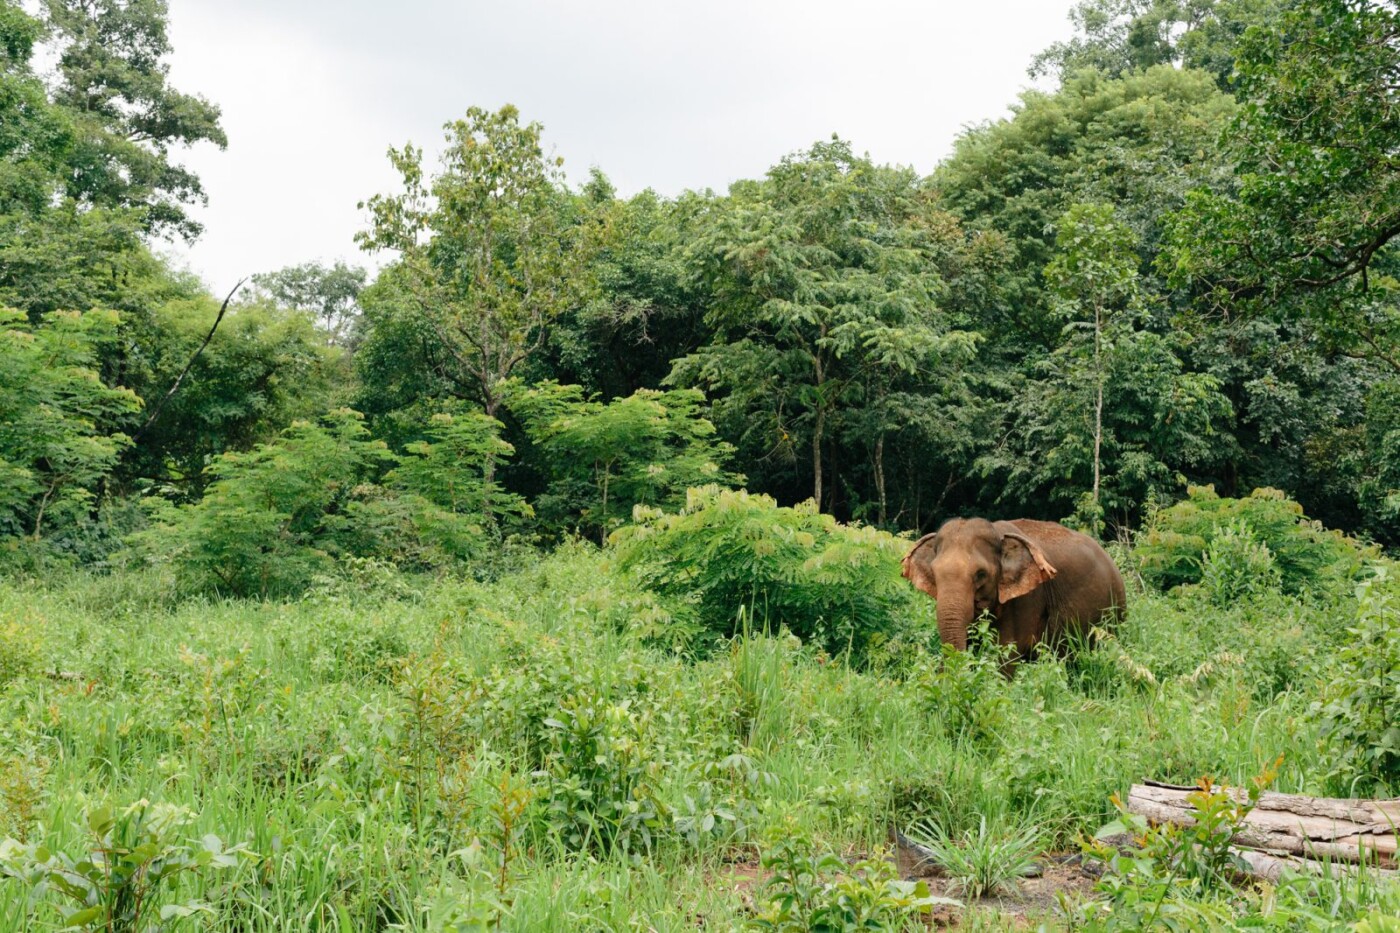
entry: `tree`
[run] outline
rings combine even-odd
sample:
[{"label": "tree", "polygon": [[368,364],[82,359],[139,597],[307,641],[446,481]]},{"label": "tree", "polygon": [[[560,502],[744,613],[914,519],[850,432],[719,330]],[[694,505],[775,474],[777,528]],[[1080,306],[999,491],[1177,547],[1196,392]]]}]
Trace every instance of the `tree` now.
[{"label": "tree", "polygon": [[1032,76],[1055,74],[1063,81],[1079,70],[1094,69],[1114,78],[1166,63],[1211,72],[1221,89],[1228,91],[1233,70],[1235,43],[1250,24],[1266,24],[1281,6],[1280,0],[1080,0],[1069,13],[1079,35],[1065,42],[1057,42],[1036,56],[1029,70]]},{"label": "tree", "polygon": [[1092,353],[1088,367],[1093,386],[1093,481],[1090,496],[1095,529],[1102,512],[1100,497],[1104,392],[1107,375],[1104,346],[1116,338],[1129,339],[1131,326],[1124,328],[1122,318],[1138,311],[1136,244],[1130,230],[1116,220],[1112,207],[1104,204],[1079,204],[1071,208],[1060,220],[1056,240],[1058,255],[1051,261],[1046,274],[1052,288],[1063,303],[1062,308],[1071,328],[1090,324],[1085,318],[1092,318]]},{"label": "tree", "polygon": [[425,439],[411,443],[385,482],[408,499],[417,537],[451,559],[461,560],[478,555],[489,543],[497,540],[503,524],[533,516],[533,509],[519,496],[503,490],[488,473],[488,466],[514,455],[513,447],[500,438],[502,424],[478,411],[436,412],[424,427]]},{"label": "tree", "polygon": [[390,160],[403,177],[404,190],[398,195],[377,195],[365,203],[371,214],[370,228],[356,235],[364,249],[394,251],[398,257],[393,281],[397,298],[407,301],[425,331],[436,339],[437,362],[452,393],[475,399],[494,418],[502,402],[504,384],[517,367],[542,346],[551,322],[583,297],[584,241],[581,229],[570,221],[561,191],[560,160],[543,155],[538,122],[521,126],[517,109],[509,105],[494,113],[471,107],[464,119],[448,124],[441,172],[429,181],[424,175],[421,150],[410,145],[390,152]]},{"label": "tree", "polygon": [[202,227],[187,215],[186,206],[206,201],[199,177],[170,159],[172,149],[209,141],[225,149],[228,139],[219,123],[220,109],[205,98],[180,92],[168,85],[170,44],[167,34],[168,9],[165,0],[43,0],[44,20],[58,55],[53,103],[62,110],[73,128],[64,174],[64,193],[78,203],[100,207],[136,209],[143,231],[158,235],[174,233],[192,241]]},{"label": "tree", "polygon": [[684,502],[687,489],[704,485],[733,486],[743,478],[724,469],[734,449],[717,438],[715,428],[703,415],[704,394],[682,388],[665,392],[645,389],[607,403],[586,399],[581,387],[546,382],[513,394],[508,406],[523,422],[533,444],[543,452],[549,476],[548,490],[539,499],[541,512],[559,524],[574,522],[597,533],[603,541],[612,530],[630,519],[637,504],[673,508]]},{"label": "tree", "polygon": [[709,388],[720,418],[774,453],[793,451],[793,433],[805,430],[814,500],[820,509],[828,500],[826,461],[832,418],[859,395],[873,375],[932,370],[970,356],[976,338],[950,327],[937,308],[944,281],[933,261],[941,246],[938,218],[912,171],[875,166],[868,158],[855,156],[846,142],[834,140],[783,160],[762,181],[736,183],[726,200],[717,204],[691,254],[708,279],[714,295],[706,319],[715,334],[710,345],[676,362],[672,381]]},{"label": "tree", "polygon": [[140,408],[140,401],[132,391],[104,386],[96,371],[99,347],[117,336],[117,317],[113,312],[55,313],[36,326],[28,324],[24,314],[0,308],[0,536],[26,537],[37,543],[52,526],[81,517],[90,507],[98,484],[109,475],[130,438],[110,427],[120,416]]},{"label": "tree", "polygon": [[[158,417],[142,431],[139,445],[127,455],[121,474],[128,483],[140,476],[166,487],[176,498],[198,498],[209,478],[205,470],[220,453],[249,450],[257,444],[270,441],[297,419],[313,419],[333,406],[337,392],[336,371],[307,314],[253,303],[233,305]],[[205,296],[163,303],[145,326],[132,334],[134,347],[120,380],[153,405],[165,396],[208,332],[219,306],[213,298]]]},{"label": "tree", "polygon": [[105,308],[122,312],[124,325],[141,325],[157,305],[169,299],[191,297],[194,286],[175,275],[143,243],[140,227],[128,211],[82,210],[70,202],[43,211],[38,217],[21,212],[0,215],[0,303],[25,311],[33,323],[53,312],[78,309]]},{"label": "tree", "polygon": [[1062,345],[1033,364],[1006,411],[1010,422],[1006,443],[979,458],[982,471],[998,478],[1004,501],[1053,502],[1075,509],[1082,524],[1097,533],[1110,509],[1128,520],[1152,497],[1170,497],[1179,470],[1207,466],[1220,453],[1210,440],[1217,424],[1233,414],[1216,378],[1187,371],[1166,337],[1149,330],[1148,301],[1139,281],[1135,238],[1108,204],[1076,204],[1059,220],[1056,240],[1058,251],[1046,271],[1065,328]]},{"label": "tree", "polygon": [[332,346],[344,346],[351,342],[358,315],[357,299],[367,280],[366,270],[337,261],[331,268],[319,262],[307,263],[253,276],[254,287],[277,305],[310,313]]},{"label": "tree", "polygon": [[[1400,150],[1400,7],[1386,0],[1304,0],[1291,7],[1275,22],[1248,30],[1239,48],[1239,96],[1244,105],[1230,128],[1237,191],[1197,191],[1174,223],[1170,266],[1179,284],[1200,283],[1219,306],[1235,310],[1283,305],[1324,324],[1345,352],[1369,358],[1400,374],[1400,357],[1392,351],[1400,329],[1392,281],[1399,264],[1392,243],[1400,233],[1400,169],[1394,154]],[[1379,294],[1372,291],[1375,270],[1381,270]]]}]

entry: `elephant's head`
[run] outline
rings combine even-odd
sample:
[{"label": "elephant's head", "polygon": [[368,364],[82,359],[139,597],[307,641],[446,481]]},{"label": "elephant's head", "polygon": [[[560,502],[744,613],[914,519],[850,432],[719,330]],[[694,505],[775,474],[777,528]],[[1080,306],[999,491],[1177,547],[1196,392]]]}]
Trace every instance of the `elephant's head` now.
[{"label": "elephant's head", "polygon": [[1002,604],[1026,594],[1055,576],[1057,570],[1047,561],[1039,546],[1008,523],[995,524],[983,519],[951,519],[936,532],[919,539],[903,559],[902,575],[937,601],[937,619],[941,641],[964,651],[970,626],[983,610],[997,610]]}]

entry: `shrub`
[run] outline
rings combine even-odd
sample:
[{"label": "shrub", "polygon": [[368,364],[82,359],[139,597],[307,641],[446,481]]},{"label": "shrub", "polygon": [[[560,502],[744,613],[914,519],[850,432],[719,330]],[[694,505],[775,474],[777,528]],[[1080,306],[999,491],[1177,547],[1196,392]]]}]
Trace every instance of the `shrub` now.
[{"label": "shrub", "polygon": [[[1164,589],[1187,583],[1201,583],[1213,540],[1221,536],[1243,538],[1244,527],[1272,556],[1281,586],[1288,594],[1329,587],[1355,578],[1373,552],[1341,534],[1306,518],[1300,505],[1273,489],[1257,489],[1245,498],[1221,498],[1210,486],[1190,488],[1187,499],[1154,513],[1138,538],[1135,553],[1144,579]],[[1234,571],[1225,572],[1225,564],[1241,559],[1242,550],[1249,550],[1247,541],[1233,540],[1217,551],[1217,573],[1233,577]],[[1262,560],[1256,548],[1251,552],[1256,563]],[[1235,548],[1233,558],[1223,548]]]},{"label": "shrub", "polygon": [[41,663],[40,640],[38,633],[29,626],[17,621],[0,623],[0,688],[4,688],[8,683],[21,681],[37,671]]},{"label": "shrub", "polygon": [[693,767],[691,777],[696,779],[673,808],[674,830],[690,844],[697,847],[706,842],[717,842],[723,847],[737,848],[747,840],[751,828],[760,819],[758,795],[776,783],[775,775],[758,770],[753,759],[738,752],[719,760],[702,762]]},{"label": "shrub", "polygon": [[168,549],[183,577],[197,588],[209,588],[240,596],[269,596],[304,590],[318,573],[326,573],[343,548],[340,538],[347,533],[354,501],[365,497],[365,482],[393,457],[382,443],[371,440],[359,414],[344,409],[329,416],[323,424],[296,422],[277,440],[248,452],[222,454],[209,469],[216,478],[201,501],[173,512],[165,506],[160,523],[137,537],[137,542],[155,550]]},{"label": "shrub", "polygon": [[636,504],[675,508],[683,502],[687,488],[703,484],[731,485],[744,479],[722,468],[733,452],[732,446],[718,439],[713,425],[703,415],[704,393],[689,388],[664,391],[641,389],[629,396],[604,403],[584,398],[582,387],[545,382],[512,394],[510,409],[521,418],[532,442],[543,452],[550,486],[538,500],[541,512],[557,526],[573,527],[603,537],[624,523]]},{"label": "shrub", "polygon": [[[162,499],[148,500],[153,527],[130,538],[134,555],[171,558],[184,582],[197,590],[213,590],[230,595],[264,597],[300,594],[353,558],[373,558],[423,569],[483,555],[499,538],[504,521],[531,513],[524,501],[494,483],[494,464],[512,451],[499,437],[500,423],[479,414],[437,414],[422,427],[426,439],[409,445],[403,458],[393,455],[382,441],[372,439],[359,413],[342,408],[317,423],[296,422],[277,439],[246,453],[223,453],[208,470],[216,478],[200,502],[180,508]],[[383,486],[377,480],[394,465]]]},{"label": "shrub", "polygon": [[386,682],[392,679],[395,663],[409,654],[410,647],[402,626],[395,619],[372,615],[368,616],[348,613],[319,615],[308,621],[312,636],[307,640],[312,647],[311,669],[324,680],[330,682],[367,678],[379,682]]},{"label": "shrub", "polygon": [[[1006,653],[994,650],[989,652],[959,651],[944,644],[934,665],[919,681],[924,708],[942,724],[945,734],[952,738],[966,738],[976,743],[985,743],[995,738],[996,731],[1005,724],[1010,710],[1010,702],[1006,682],[1000,672]],[[984,622],[980,629],[983,643],[989,640]]]},{"label": "shrub", "polygon": [[764,908],[747,924],[747,929],[792,933],[842,933],[864,930],[900,931],[925,928],[925,918],[935,905],[957,905],[957,901],[930,896],[926,882],[899,881],[891,862],[875,857],[850,866],[835,855],[817,855],[810,837],[790,815],[772,828],[760,864],[773,873],[764,891]]},{"label": "shrub", "polygon": [[1227,525],[1216,534],[1207,547],[1202,565],[1202,585],[1212,601],[1218,605],[1227,605],[1244,598],[1277,589],[1280,583],[1280,576],[1272,553],[1244,520],[1240,519]]},{"label": "shrub", "polygon": [[1400,790],[1400,608],[1387,586],[1387,575],[1379,572],[1376,578],[1359,586],[1356,624],[1348,628],[1350,638],[1337,649],[1336,663],[1328,680],[1330,687],[1313,709],[1334,766],[1332,775],[1352,794],[1359,789]]},{"label": "shrub", "polygon": [[908,543],[872,528],[842,525],[808,502],[793,508],[780,507],[767,496],[709,486],[690,490],[685,507],[675,514],[638,507],[633,524],[614,534],[621,566],[637,575],[648,588],[673,599],[706,630],[722,637],[736,635],[741,609],[747,607],[758,626],[774,631],[782,628],[833,653],[850,650],[859,657],[895,632],[903,619],[914,613],[913,592],[899,576],[899,563]]},{"label": "shrub", "polygon": [[74,910],[63,910],[63,928],[98,930],[108,933],[139,933],[150,928],[151,920],[158,916],[161,930],[169,922],[215,911],[199,901],[171,902],[167,900],[180,874],[207,875],[214,870],[233,868],[251,855],[242,844],[227,849],[217,836],[205,835],[195,847],[181,841],[179,831],[193,816],[184,808],[142,800],[118,812],[109,806],[95,807],[85,815],[90,843],[78,858],[36,843],[24,847],[13,840],[0,841],[0,875],[33,886],[36,898],[49,889],[71,902]]}]

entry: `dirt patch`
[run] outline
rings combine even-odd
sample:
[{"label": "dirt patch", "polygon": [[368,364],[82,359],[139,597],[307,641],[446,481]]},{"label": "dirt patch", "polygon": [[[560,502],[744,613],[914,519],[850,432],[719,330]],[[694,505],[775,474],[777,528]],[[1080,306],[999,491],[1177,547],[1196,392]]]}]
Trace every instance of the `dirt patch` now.
[{"label": "dirt patch", "polygon": [[895,845],[895,861],[901,877],[907,880],[921,880],[927,883],[932,894],[962,901],[964,908],[941,907],[935,910],[932,920],[935,926],[956,928],[965,913],[986,911],[996,913],[1015,922],[1018,927],[1035,928],[1035,920],[1055,910],[1062,895],[1078,898],[1092,894],[1097,878],[1082,869],[1078,855],[1052,853],[1041,856],[1038,862],[1041,871],[1035,876],[1021,879],[1011,891],[995,896],[971,899],[964,896],[954,881],[948,878],[935,866],[918,858],[917,853],[903,845]]},{"label": "dirt patch", "polygon": [[751,900],[755,892],[767,882],[772,873],[761,867],[757,860],[753,861],[730,863],[711,876],[713,885],[735,894],[747,900]]},{"label": "dirt patch", "polygon": [[[1013,891],[998,896],[970,899],[963,896],[955,883],[932,866],[919,863],[908,857],[908,853],[896,849],[897,856],[894,860],[902,879],[926,881],[931,894],[956,899],[964,903],[964,908],[936,907],[930,918],[930,927],[957,929],[965,914],[973,912],[993,912],[1012,920],[1018,928],[1034,929],[1039,918],[1056,910],[1061,894],[1076,897],[1091,895],[1097,878],[1085,872],[1074,855],[1045,855],[1041,860],[1042,871],[1038,876],[1020,880]],[[708,885],[726,892],[736,898],[750,910],[754,909],[771,874],[754,859],[726,864],[709,875]],[[856,861],[859,857],[851,856],[847,861]]]}]

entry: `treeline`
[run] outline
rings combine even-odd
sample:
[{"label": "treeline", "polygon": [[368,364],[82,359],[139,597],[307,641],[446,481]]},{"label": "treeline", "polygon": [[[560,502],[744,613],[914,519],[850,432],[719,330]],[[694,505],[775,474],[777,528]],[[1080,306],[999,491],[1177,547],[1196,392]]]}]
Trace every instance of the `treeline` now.
[{"label": "treeline", "polygon": [[[839,138],[819,142],[727,191],[620,197],[600,170],[574,189],[541,144],[541,128],[508,107],[451,122],[438,165],[411,144],[389,153],[403,185],[368,199],[360,244],[388,260],[373,283],[356,267],[309,264],[261,274],[227,308],[152,252],[161,237],[199,235],[186,210],[204,194],[171,153],[197,141],[225,144],[217,106],[169,87],[163,2],[46,0],[39,15],[0,2],[0,535],[13,563],[175,559],[205,586],[243,594],[295,590],[341,559],[372,556],[426,569],[499,554],[503,542],[610,534],[640,504],[676,507],[693,485],[737,485],[888,529],[924,529],[955,513],[1064,518],[1111,536],[1203,484],[1227,496],[1275,486],[1330,526],[1400,545],[1400,359],[1396,237],[1400,232],[1400,10],[1376,0],[1085,0],[1073,13],[1080,34],[1038,56],[1032,70],[1059,79],[1055,91],[1025,93],[1009,117],[970,129],[931,176],[876,162]],[[43,47],[55,54],[55,75],[41,80],[33,63]]]}]

